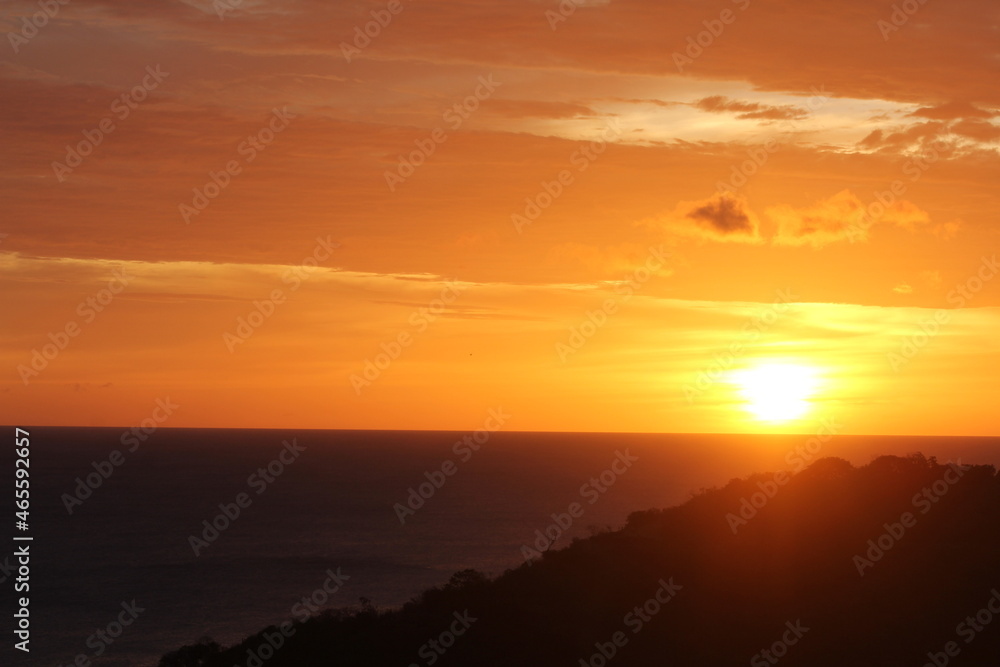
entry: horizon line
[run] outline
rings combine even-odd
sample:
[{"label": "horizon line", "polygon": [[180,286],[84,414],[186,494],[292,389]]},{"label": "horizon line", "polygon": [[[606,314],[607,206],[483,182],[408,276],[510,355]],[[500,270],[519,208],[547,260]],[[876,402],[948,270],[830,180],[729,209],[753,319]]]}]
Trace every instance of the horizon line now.
[{"label": "horizon line", "polygon": [[[782,432],[774,433],[748,432],[624,431],[580,431],[558,430],[514,430],[505,429],[492,432],[493,435],[504,433],[518,434],[615,435],[652,435],[675,436],[686,435],[723,436],[752,436],[769,437],[780,436],[803,437],[815,437],[815,432]],[[464,433],[473,432],[479,429],[432,429],[428,428],[416,429],[337,428],[283,427],[207,426],[157,426],[155,430],[219,430],[290,431],[370,432],[375,433],[395,432],[406,433]],[[1000,434],[992,435],[922,434],[903,433],[897,434],[868,434],[839,434],[838,437],[898,438],[902,437],[923,438],[974,438],[981,439],[1000,438]],[[138,424],[124,425],[46,425],[42,424],[20,425],[0,425],[0,428],[23,429],[41,428],[60,429],[122,429],[129,430],[142,427]]]}]

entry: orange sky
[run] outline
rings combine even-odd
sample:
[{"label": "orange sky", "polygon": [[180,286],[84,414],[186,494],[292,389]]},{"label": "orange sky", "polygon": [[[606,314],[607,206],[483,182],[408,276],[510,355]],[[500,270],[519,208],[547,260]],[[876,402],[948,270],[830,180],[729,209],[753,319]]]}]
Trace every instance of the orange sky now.
[{"label": "orange sky", "polygon": [[[253,0],[142,3],[74,0],[26,27],[40,5],[16,0],[3,5],[0,57],[0,192],[0,307],[0,423],[126,426],[150,417],[159,397],[179,404],[167,426],[469,429],[482,426],[490,408],[504,406],[512,430],[717,432],[762,431],[815,432],[822,418],[837,418],[845,433],[996,435],[999,356],[1000,159],[1000,7],[988,0],[928,1],[909,16],[885,2],[569,0],[557,2],[495,0],[343,3]],[[818,379],[805,416],[775,424],[754,418],[730,373],[770,362],[805,366]]]}]

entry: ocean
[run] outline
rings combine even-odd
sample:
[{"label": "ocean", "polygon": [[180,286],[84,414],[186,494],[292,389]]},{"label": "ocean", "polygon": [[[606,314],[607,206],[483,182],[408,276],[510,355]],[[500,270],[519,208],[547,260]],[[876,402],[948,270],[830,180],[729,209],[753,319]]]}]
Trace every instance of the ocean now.
[{"label": "ocean", "polygon": [[[6,503],[7,549],[0,553],[2,586],[11,587],[17,578],[14,534],[30,536],[30,655],[14,650],[14,597],[5,593],[3,665],[71,665],[81,654],[95,666],[154,666],[164,653],[207,636],[227,646],[261,629],[304,614],[302,600],[321,590],[332,574],[340,574],[340,587],[321,607],[352,607],[363,599],[380,608],[401,605],[427,587],[444,584],[454,572],[470,567],[494,576],[524,562],[526,549],[545,549],[548,532],[556,548],[601,529],[621,527],[630,512],[682,503],[697,491],[757,472],[792,468],[798,461],[838,455],[860,466],[878,454],[924,453],[941,461],[1000,464],[1000,438],[896,437],[837,436],[804,451],[809,435],[576,434],[496,432],[477,443],[468,432],[159,429],[144,441],[126,436],[123,428],[25,428],[30,434],[30,510],[28,531],[17,531],[11,503]],[[14,470],[14,450],[8,446],[2,459],[6,470]]]}]

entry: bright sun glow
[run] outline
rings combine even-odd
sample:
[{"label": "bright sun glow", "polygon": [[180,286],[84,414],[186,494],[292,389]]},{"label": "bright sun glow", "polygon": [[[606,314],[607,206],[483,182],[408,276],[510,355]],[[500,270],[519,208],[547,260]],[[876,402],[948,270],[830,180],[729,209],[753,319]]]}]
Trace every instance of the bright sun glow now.
[{"label": "bright sun glow", "polygon": [[731,380],[739,388],[739,392],[747,402],[746,409],[761,421],[779,422],[793,420],[804,415],[810,408],[810,398],[814,395],[819,383],[815,370],[809,367],[792,363],[766,363],[749,368],[733,371]]}]

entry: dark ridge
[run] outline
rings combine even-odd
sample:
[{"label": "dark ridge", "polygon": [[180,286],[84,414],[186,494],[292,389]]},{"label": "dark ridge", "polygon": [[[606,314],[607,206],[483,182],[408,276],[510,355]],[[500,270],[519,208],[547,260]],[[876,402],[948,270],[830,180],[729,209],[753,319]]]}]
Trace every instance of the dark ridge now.
[{"label": "dark ridge", "polygon": [[[624,528],[582,539],[492,579],[472,570],[456,573],[447,585],[426,591],[399,610],[379,610],[368,604],[354,609],[330,611],[285,629],[295,632],[279,642],[280,628],[271,627],[226,650],[206,640],[162,657],[161,667],[295,666],[398,667],[426,665],[476,667],[772,665],[879,667],[902,665],[1000,665],[1000,612],[1000,595],[1000,479],[994,466],[960,466],[913,454],[907,457],[883,456],[858,469],[843,459],[825,458],[794,475],[757,474],[700,493],[679,507],[631,513]],[[463,631],[450,642],[449,628]]]}]

